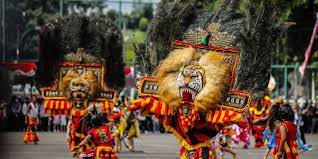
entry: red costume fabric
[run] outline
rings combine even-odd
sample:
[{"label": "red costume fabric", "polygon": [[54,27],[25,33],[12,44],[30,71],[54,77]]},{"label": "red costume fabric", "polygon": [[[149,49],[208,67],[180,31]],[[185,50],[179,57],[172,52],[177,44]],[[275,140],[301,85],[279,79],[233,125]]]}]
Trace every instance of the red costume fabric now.
[{"label": "red costume fabric", "polygon": [[37,134],[37,130],[38,122],[36,117],[28,116],[27,117],[27,129],[25,133],[24,134],[24,142],[26,143],[30,142],[34,142],[35,143],[39,141],[39,138]]},{"label": "red costume fabric", "polygon": [[[290,121],[284,121],[283,123],[282,121],[282,126],[284,126],[287,132],[287,138],[284,146],[283,147],[283,153],[282,151],[283,157],[281,158],[286,159],[298,159],[298,146],[296,142],[296,138],[297,126]],[[277,131],[276,138],[276,144],[273,152],[274,156],[278,153],[281,139],[281,136],[280,131]]]},{"label": "red costume fabric", "polygon": [[248,147],[250,144],[250,129],[249,125],[247,128],[240,128],[239,126],[235,125],[232,126],[234,132],[233,136],[231,138],[235,143],[236,144],[238,145],[240,142],[240,141],[244,143],[243,148],[248,148]]},{"label": "red costume fabric", "polygon": [[[85,111],[86,110],[78,110],[72,109],[71,112],[71,122],[69,126],[69,140],[68,138],[69,146],[70,150],[73,150],[74,146],[78,145],[85,137],[86,136],[88,131],[87,124],[88,124],[87,121],[82,119],[84,117]],[[80,148],[80,152],[90,152],[92,148],[90,147],[92,147],[91,143],[87,143]]]},{"label": "red costume fabric", "polygon": [[234,123],[238,124],[241,127],[245,128],[247,124],[245,120],[240,113],[235,112],[230,110],[212,110],[206,113],[200,113],[193,109],[191,111],[190,115],[186,116],[182,113],[180,109],[176,112],[172,112],[167,104],[155,98],[150,97],[148,98],[142,98],[133,102],[133,105],[127,108],[132,111],[140,109],[141,114],[154,114],[165,127],[169,131],[173,133],[177,138],[182,147],[180,151],[181,153],[181,159],[191,158],[196,159],[205,158],[214,159],[213,154],[213,148],[211,145],[210,140],[220,131],[225,127]]},{"label": "red costume fabric", "polygon": [[94,129],[92,129],[87,133],[91,135],[92,135],[92,140],[94,144],[95,148],[94,149],[94,158],[97,159],[117,159],[117,156],[114,150],[113,151],[112,141],[112,137],[110,131],[110,127],[105,125]]}]

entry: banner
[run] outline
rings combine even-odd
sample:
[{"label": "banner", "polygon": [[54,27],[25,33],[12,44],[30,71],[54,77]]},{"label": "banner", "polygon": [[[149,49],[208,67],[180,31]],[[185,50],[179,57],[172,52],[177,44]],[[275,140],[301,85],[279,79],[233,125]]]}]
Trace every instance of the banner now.
[{"label": "banner", "polygon": [[310,42],[307,48],[304,57],[305,55],[305,59],[303,63],[299,68],[299,72],[300,72],[302,76],[304,76],[305,70],[308,63],[309,59],[311,55],[312,46],[314,42],[315,37],[317,32],[318,24],[318,12],[316,15],[316,21],[313,31]]}]

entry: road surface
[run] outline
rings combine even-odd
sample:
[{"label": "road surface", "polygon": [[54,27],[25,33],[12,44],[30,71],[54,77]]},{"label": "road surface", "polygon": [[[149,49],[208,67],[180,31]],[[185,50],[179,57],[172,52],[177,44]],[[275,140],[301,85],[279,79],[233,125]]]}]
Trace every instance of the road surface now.
[{"label": "road surface", "polygon": [[[0,147],[1,159],[72,159],[72,157],[70,156],[66,141],[66,134],[64,133],[40,132],[40,143],[37,145],[29,144],[27,145],[22,142],[23,137],[23,133],[19,132],[11,132],[9,133],[1,133],[1,140]],[[125,148],[119,155],[119,159],[176,159],[179,155],[179,145],[176,140],[175,137],[170,134],[149,134],[147,135],[143,135],[137,140],[136,145],[136,153],[128,152]],[[242,149],[236,146],[235,145],[234,150],[238,152],[238,159],[262,159],[266,148],[253,149],[255,148],[246,149]],[[307,139],[309,143],[313,146],[313,150],[305,153],[300,156],[300,159],[318,159],[318,135],[307,135]],[[231,159],[230,155],[226,153],[225,159]]]}]

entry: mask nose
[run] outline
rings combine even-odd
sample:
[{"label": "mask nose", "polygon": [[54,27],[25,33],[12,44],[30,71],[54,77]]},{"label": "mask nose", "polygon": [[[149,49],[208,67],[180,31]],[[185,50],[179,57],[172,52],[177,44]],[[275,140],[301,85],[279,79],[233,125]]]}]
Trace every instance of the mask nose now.
[{"label": "mask nose", "polygon": [[187,85],[191,82],[191,77],[187,76],[184,78],[184,84]]}]

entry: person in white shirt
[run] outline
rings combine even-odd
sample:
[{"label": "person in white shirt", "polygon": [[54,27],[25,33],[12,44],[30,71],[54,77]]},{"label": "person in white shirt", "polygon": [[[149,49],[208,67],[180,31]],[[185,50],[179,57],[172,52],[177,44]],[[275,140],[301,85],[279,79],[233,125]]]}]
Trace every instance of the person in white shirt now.
[{"label": "person in white shirt", "polygon": [[67,120],[67,119],[66,115],[61,115],[60,120],[61,131],[64,132],[66,132]]},{"label": "person in white shirt", "polygon": [[30,103],[28,105],[28,115],[35,117],[38,117],[39,113],[39,108],[36,97],[34,96],[33,96]]}]

